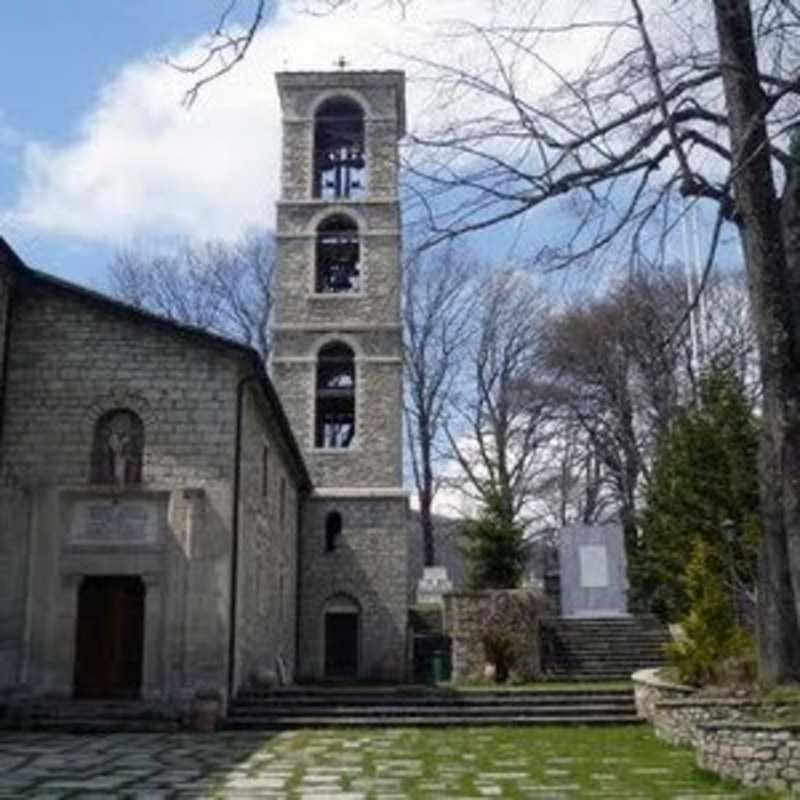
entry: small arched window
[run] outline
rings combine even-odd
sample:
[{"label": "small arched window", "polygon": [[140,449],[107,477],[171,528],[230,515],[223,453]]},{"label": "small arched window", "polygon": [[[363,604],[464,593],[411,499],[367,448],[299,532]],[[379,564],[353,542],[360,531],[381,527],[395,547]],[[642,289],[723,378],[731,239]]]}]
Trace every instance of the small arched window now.
[{"label": "small arched window", "polygon": [[137,414],[127,409],[116,409],[103,414],[97,421],[94,431],[90,481],[94,483],[106,483],[129,484],[141,482],[144,444],[144,426]]},{"label": "small arched window", "polygon": [[347,448],[351,446],[355,433],[355,362],[353,350],[342,342],[333,342],[320,349],[317,364],[316,398],[315,446],[319,448]]},{"label": "small arched window", "polygon": [[364,111],[356,102],[346,97],[336,97],[324,101],[316,111],[314,125],[313,180],[313,197],[324,199],[357,198],[365,195],[366,164],[364,154]]},{"label": "small arched window", "polygon": [[315,289],[317,293],[339,293],[356,292],[360,290],[360,247],[358,227],[349,216],[338,214],[327,218],[318,225],[316,235],[316,266]]},{"label": "small arched window", "polygon": [[331,511],[326,515],[325,522],[325,552],[332,552],[336,549],[337,543],[342,531],[342,517],[340,512],[336,511]]}]

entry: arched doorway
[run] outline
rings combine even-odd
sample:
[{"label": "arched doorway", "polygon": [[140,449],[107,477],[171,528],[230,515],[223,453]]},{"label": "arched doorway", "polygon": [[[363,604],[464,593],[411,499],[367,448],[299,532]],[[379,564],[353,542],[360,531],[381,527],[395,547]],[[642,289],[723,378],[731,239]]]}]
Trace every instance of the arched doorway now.
[{"label": "arched doorway", "polygon": [[327,602],[324,613],[324,678],[339,680],[354,679],[358,677],[360,640],[360,609],[356,601],[347,596],[338,595]]},{"label": "arched doorway", "polygon": [[79,589],[74,682],[75,696],[81,698],[138,698],[141,692],[143,656],[145,586],[139,576],[86,576]]}]

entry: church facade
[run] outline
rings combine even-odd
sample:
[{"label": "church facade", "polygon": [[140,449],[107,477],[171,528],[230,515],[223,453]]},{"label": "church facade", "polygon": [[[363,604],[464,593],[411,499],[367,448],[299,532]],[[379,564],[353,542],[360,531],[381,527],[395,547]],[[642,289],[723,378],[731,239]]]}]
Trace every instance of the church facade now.
[{"label": "church facade", "polygon": [[402,487],[400,276],[400,217],[397,196],[397,144],[404,127],[402,73],[341,71],[334,73],[282,73],[277,77],[284,122],[282,194],[278,210],[279,253],[271,378],[255,352],[236,342],[171,322],[31,269],[0,241],[0,696],[133,697],[179,707],[200,690],[213,689],[228,697],[245,683],[263,681],[402,680],[406,674],[407,548],[407,496]]}]

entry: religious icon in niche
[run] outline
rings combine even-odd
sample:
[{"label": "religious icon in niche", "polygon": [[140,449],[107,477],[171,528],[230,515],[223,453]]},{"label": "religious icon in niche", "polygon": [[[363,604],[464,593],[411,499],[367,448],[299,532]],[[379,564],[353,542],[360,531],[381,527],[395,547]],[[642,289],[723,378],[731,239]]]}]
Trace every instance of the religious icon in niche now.
[{"label": "religious icon in niche", "polygon": [[91,479],[95,483],[105,483],[128,484],[141,482],[144,440],[144,427],[140,418],[132,411],[125,409],[118,409],[106,413],[98,420],[95,427]]}]

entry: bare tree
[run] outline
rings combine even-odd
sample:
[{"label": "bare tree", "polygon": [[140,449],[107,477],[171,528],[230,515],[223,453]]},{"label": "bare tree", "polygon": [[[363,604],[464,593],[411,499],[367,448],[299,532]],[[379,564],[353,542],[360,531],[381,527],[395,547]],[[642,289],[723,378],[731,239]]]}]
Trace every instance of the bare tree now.
[{"label": "bare tree", "polygon": [[512,271],[495,271],[478,288],[479,296],[474,313],[474,328],[465,358],[465,373],[453,395],[452,412],[446,427],[447,437],[462,477],[458,479],[462,491],[485,506],[498,506],[505,519],[525,524],[541,468],[539,459],[544,445],[553,436],[550,425],[551,387],[545,380],[544,333],[548,320],[546,296],[533,285],[531,275]]},{"label": "bare tree", "polygon": [[437,448],[442,445],[443,429],[460,366],[460,358],[464,350],[471,303],[469,292],[471,273],[475,271],[471,260],[462,249],[449,246],[439,251],[430,251],[423,256],[418,254],[406,263],[404,271],[403,312],[405,343],[404,354],[406,399],[404,412],[412,473],[419,502],[425,566],[436,564],[432,503],[441,482],[437,473]]},{"label": "bare tree", "polygon": [[582,427],[613,488],[629,554],[636,548],[636,512],[641,483],[647,476],[650,456],[658,439],[666,430],[678,400],[679,384],[678,367],[682,352],[682,337],[675,334],[676,325],[683,317],[685,297],[682,287],[674,282],[634,275],[605,297],[588,303],[576,304],[555,320],[548,337],[548,360],[561,388],[560,399],[567,415]]},{"label": "bare tree", "polygon": [[141,250],[129,250],[118,253],[109,268],[109,286],[112,293],[131,304],[163,315],[171,319],[234,338],[253,347],[266,359],[269,351],[268,325],[273,301],[271,285],[275,264],[275,248],[272,236],[250,236],[236,244],[217,242],[197,244],[186,243],[175,252],[165,255],[149,255]]},{"label": "bare tree", "polygon": [[[706,205],[715,217],[705,272],[711,269],[724,224],[735,228],[745,256],[752,313],[758,337],[764,421],[760,465],[763,530],[759,584],[759,644],[761,677],[775,681],[800,680],[800,482],[800,279],[800,133],[798,129],[800,6],[795,0],[683,0],[648,4],[646,12],[639,0],[631,0],[626,18],[598,18],[595,4],[578,4],[584,15],[556,25],[537,24],[536,12],[543,4],[532,2],[525,25],[463,26],[460,35],[474,37],[469,64],[478,63],[483,53],[490,62],[478,70],[458,64],[433,64],[449,97],[459,96],[470,111],[421,143],[429,148],[428,159],[416,162],[417,196],[427,210],[436,238],[450,238],[464,232],[484,229],[568,196],[577,222],[571,239],[548,253],[553,265],[606,260],[611,248],[665,259],[670,235],[689,202]],[[582,73],[568,72],[547,59],[548,45],[562,43],[556,50],[574,52],[577,34],[595,34],[597,42]],[[533,69],[557,87],[543,98],[536,80],[518,79]]]},{"label": "bare tree", "polygon": [[[626,18],[599,19],[595,4],[581,4],[583,15],[561,25],[537,24],[533,2],[526,26],[498,25],[489,29],[463,24],[460,35],[473,37],[471,64],[485,56],[490,63],[479,71],[453,64],[427,64],[438,72],[448,96],[459,95],[466,109],[481,109],[474,117],[467,113],[421,142],[428,154],[413,165],[419,197],[424,199],[436,240],[486,228],[568,196],[576,224],[569,241],[544,253],[550,264],[599,263],[613,254],[667,261],[670,237],[690,202],[704,208],[712,221],[704,274],[711,269],[725,224],[736,230],[745,256],[751,309],[759,341],[764,428],[760,460],[763,528],[759,586],[759,644],[761,677],[775,682],[800,679],[800,483],[800,297],[800,171],[798,119],[800,6],[792,0],[715,0],[644,4],[631,0]],[[597,45],[580,74],[563,70],[544,55],[575,42],[577,33],[594,35]],[[519,80],[523,65],[532,66],[556,88],[544,97],[533,81]]]}]

